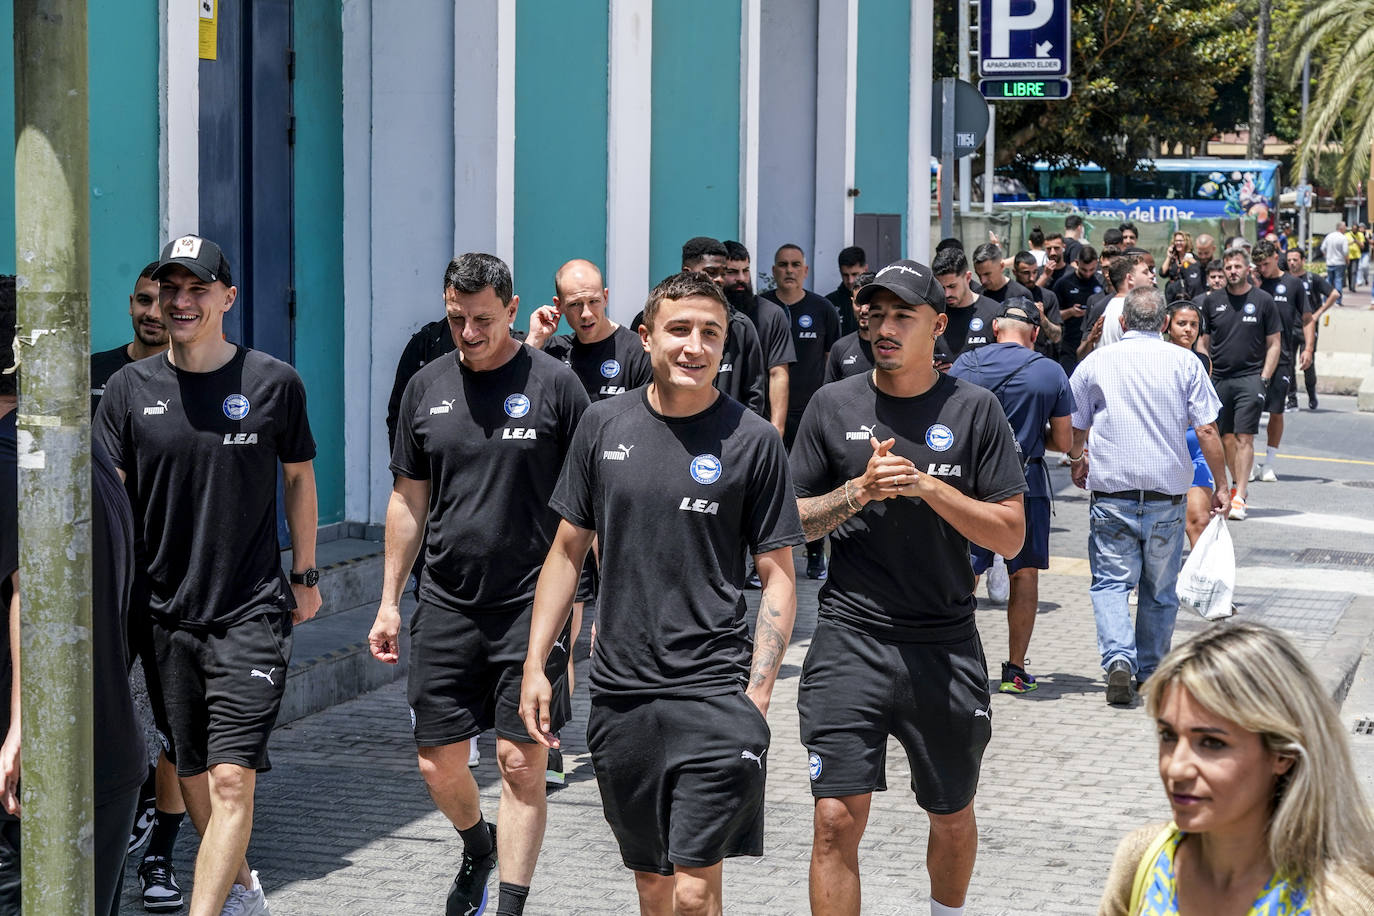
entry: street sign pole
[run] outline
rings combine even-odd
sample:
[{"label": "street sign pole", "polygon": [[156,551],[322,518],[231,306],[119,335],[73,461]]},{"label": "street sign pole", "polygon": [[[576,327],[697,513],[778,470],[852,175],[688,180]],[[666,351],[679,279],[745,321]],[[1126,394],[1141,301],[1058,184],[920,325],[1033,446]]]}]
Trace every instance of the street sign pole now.
[{"label": "street sign pole", "polygon": [[952,190],[955,140],[955,78],[946,77],[941,79],[941,159],[940,203],[941,239],[948,238],[953,234],[953,197]]},{"label": "street sign pole", "polygon": [[[971,76],[970,59],[970,0],[956,0],[958,12],[958,59],[957,76],[961,81],[968,82]],[[966,160],[959,163],[959,211],[961,215],[969,213],[971,194],[971,176],[972,162]]]},{"label": "street sign pole", "polygon": [[993,209],[994,191],[995,145],[995,106],[989,102],[988,107],[989,113],[988,128],[984,145],[984,159],[983,210],[984,214],[991,214]]}]

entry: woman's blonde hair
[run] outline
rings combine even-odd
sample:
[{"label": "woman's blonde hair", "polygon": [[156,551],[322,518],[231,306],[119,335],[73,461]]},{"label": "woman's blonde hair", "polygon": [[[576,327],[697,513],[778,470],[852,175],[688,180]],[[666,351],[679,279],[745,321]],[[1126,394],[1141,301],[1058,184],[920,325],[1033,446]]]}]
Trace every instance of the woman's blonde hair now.
[{"label": "woman's blonde hair", "polygon": [[1374,814],[1362,794],[1337,709],[1299,651],[1279,631],[1254,623],[1238,621],[1217,624],[1169,653],[1148,681],[1146,704],[1150,717],[1157,717],[1167,687],[1176,684],[1187,689],[1195,701],[1213,713],[1260,735],[1266,750],[1294,761],[1292,767],[1280,779],[1268,832],[1268,848],[1276,869],[1305,878],[1316,901],[1342,883],[1338,875],[1347,868],[1374,874]]}]

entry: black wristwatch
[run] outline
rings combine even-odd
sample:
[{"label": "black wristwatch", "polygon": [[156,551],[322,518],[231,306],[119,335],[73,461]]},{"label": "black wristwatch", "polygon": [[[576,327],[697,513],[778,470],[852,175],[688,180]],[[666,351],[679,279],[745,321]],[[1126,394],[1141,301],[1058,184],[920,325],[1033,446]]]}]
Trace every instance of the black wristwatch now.
[{"label": "black wristwatch", "polygon": [[289,573],[289,579],[291,584],[296,585],[303,585],[307,587],[316,587],[320,577],[320,570],[317,568],[310,568],[298,573],[294,571]]}]

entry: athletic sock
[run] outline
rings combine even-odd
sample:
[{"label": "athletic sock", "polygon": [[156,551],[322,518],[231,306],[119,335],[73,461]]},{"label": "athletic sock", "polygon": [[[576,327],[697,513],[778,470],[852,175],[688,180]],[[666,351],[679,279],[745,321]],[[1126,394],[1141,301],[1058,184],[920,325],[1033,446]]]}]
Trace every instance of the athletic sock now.
[{"label": "athletic sock", "polygon": [[962,916],[965,912],[965,906],[954,907],[943,905],[931,898],[930,903],[931,916]]},{"label": "athletic sock", "polygon": [[487,823],[479,814],[479,819],[472,827],[465,829],[459,829],[458,832],[464,843],[464,853],[475,859],[480,859],[490,855],[494,848],[493,837]]},{"label": "athletic sock", "polygon": [[530,887],[500,881],[499,888],[498,908],[495,916],[522,916]]},{"label": "athletic sock", "polygon": [[175,813],[165,812],[159,809],[155,809],[154,820],[149,843],[144,857],[157,857],[172,858],[174,847],[185,813]]},{"label": "athletic sock", "polygon": [[1264,465],[1271,468],[1274,466],[1277,450],[1277,446],[1266,446]]}]

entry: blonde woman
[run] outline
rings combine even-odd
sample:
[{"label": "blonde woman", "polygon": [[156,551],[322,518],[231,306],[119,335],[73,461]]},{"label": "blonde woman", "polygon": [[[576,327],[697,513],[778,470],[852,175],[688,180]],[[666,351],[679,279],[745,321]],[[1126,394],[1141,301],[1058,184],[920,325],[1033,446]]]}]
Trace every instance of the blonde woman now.
[{"label": "blonde woman", "polygon": [[1138,829],[1119,845],[1099,912],[1105,916],[1227,916],[1365,916],[1374,912],[1374,817],[1360,790],[1337,711],[1297,649],[1277,631],[1247,622],[1219,624],[1169,654],[1149,681],[1146,708],[1158,725],[1160,775],[1173,812],[1173,822]]}]

